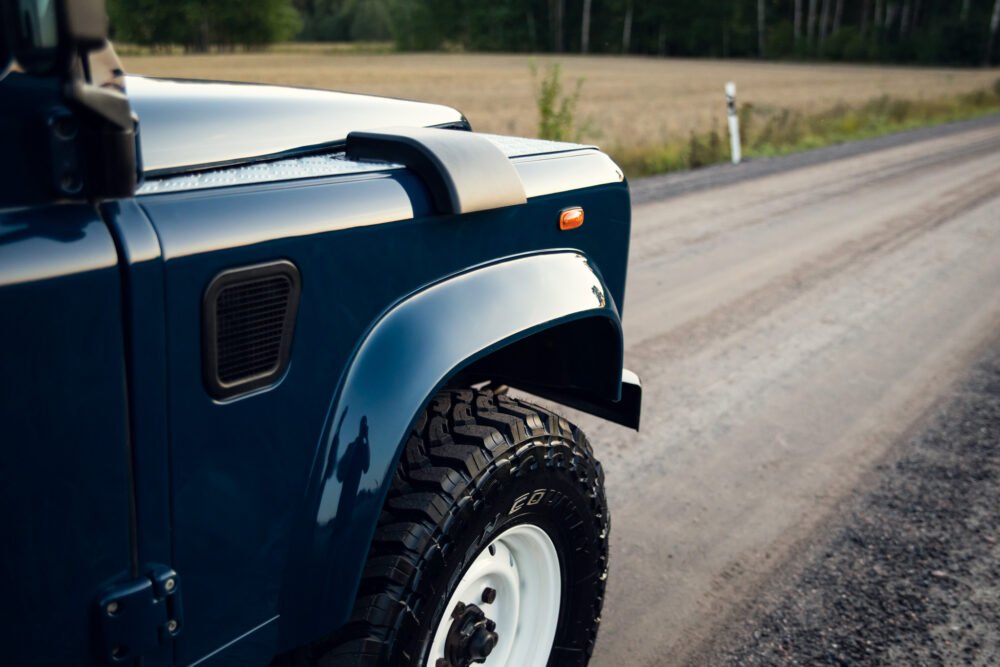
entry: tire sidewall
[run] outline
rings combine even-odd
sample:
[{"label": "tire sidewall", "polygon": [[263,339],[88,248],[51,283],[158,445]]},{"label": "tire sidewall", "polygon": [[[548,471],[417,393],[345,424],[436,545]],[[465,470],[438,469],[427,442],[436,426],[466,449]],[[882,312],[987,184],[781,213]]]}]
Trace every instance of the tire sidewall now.
[{"label": "tire sidewall", "polygon": [[[416,665],[425,666],[431,641],[454,591],[472,563],[485,548],[507,530],[520,524],[531,524],[543,530],[552,541],[559,558],[561,585],[559,618],[549,665],[562,665],[557,655],[585,653],[591,645],[596,628],[607,568],[607,513],[598,475],[592,460],[574,455],[574,443],[541,438],[511,448],[511,458],[482,473],[472,485],[485,490],[482,500],[458,515],[449,533],[452,542],[422,587],[426,603],[416,635],[408,643],[412,650],[405,654],[421,656]],[[580,465],[587,465],[591,470],[581,471]]]}]

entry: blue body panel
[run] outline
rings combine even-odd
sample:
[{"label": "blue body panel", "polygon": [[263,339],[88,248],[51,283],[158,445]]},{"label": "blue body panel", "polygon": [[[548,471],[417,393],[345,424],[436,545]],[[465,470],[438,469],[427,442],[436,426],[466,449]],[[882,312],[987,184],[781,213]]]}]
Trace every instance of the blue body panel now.
[{"label": "blue body panel", "polygon": [[[526,205],[459,217],[433,216],[425,189],[408,171],[145,197],[138,200],[157,230],[165,260],[174,555],[171,564],[184,578],[187,627],[179,642],[179,663],[190,663],[254,629],[276,636],[280,650],[314,639],[346,619],[385,488],[407,424],[449,373],[500,343],[548,323],[598,314],[616,323],[624,281],[628,226],[628,191],[623,183],[532,199]],[[302,293],[290,367],[278,385],[233,400],[217,402],[204,389],[201,373],[200,305],[206,286],[220,270],[277,259],[291,260],[302,274]],[[356,480],[350,494],[327,484],[330,463],[340,456],[334,442],[345,446],[357,436],[361,417],[369,417],[371,464],[367,472],[341,470],[334,478]],[[491,279],[457,278],[447,301],[420,296],[429,286],[478,266],[561,247],[578,249],[592,261],[568,260],[590,273],[565,273],[566,255],[501,263],[484,271]],[[590,223],[570,233],[558,231],[558,212],[569,205],[584,205]],[[413,354],[388,367],[364,355],[377,333],[381,350]],[[219,664],[249,664],[239,642],[215,658]],[[426,321],[446,324],[432,336],[414,324]],[[385,315],[405,308],[416,314],[399,321]],[[369,220],[410,218],[372,225]],[[608,296],[601,307],[595,289]]]},{"label": "blue body panel", "polygon": [[[598,376],[568,388],[607,402],[617,399],[622,359],[621,313],[631,219],[627,185],[609,159],[588,147],[539,145],[513,157],[528,198],[525,204],[459,216],[435,214],[428,189],[411,171],[398,165],[353,165],[348,172],[260,182],[255,173],[285,174],[283,164],[249,165],[226,187],[214,187],[234,173],[190,174],[151,194],[100,203],[0,209],[0,379],[1,500],[4,542],[0,567],[14,575],[0,622],[5,664],[102,665],[95,643],[97,600],[111,585],[126,583],[155,565],[176,569],[183,589],[183,624],[175,642],[144,656],[143,665],[264,666],[278,653],[317,639],[347,620],[382,504],[411,422],[437,390],[497,352],[545,330],[599,324],[601,339],[566,347],[605,359],[605,364],[578,364]],[[208,392],[203,375],[203,299],[211,280],[225,270],[279,260],[293,262],[302,280],[289,365],[278,382],[247,394],[219,401]],[[579,229],[560,231],[558,214],[571,205],[585,208],[587,221]]]},{"label": "blue body panel", "polygon": [[0,475],[0,532],[4,536],[0,556],[5,602],[0,609],[4,665],[76,665],[89,663],[94,653],[91,612],[97,593],[108,585],[129,578],[131,565],[125,350],[122,329],[122,294],[115,246],[110,233],[91,205],[65,205],[13,211],[0,209],[0,376],[0,442],[3,448]]}]

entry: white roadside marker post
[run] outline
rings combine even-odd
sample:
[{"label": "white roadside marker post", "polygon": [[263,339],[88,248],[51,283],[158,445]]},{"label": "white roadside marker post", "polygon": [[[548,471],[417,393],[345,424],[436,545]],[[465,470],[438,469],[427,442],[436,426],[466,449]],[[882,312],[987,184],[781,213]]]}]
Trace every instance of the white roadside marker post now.
[{"label": "white roadside marker post", "polygon": [[736,96],[736,87],[734,82],[728,82],[725,86],[725,91],[727,99],[727,103],[728,125],[730,138],[732,164],[739,164],[741,161],[741,144],[739,130],[739,120],[736,109],[735,94]]}]

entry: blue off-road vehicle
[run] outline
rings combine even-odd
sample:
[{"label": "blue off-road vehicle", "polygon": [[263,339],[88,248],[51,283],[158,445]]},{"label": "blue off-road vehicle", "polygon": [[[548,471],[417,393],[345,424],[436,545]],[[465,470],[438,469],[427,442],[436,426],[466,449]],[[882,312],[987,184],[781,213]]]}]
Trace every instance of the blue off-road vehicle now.
[{"label": "blue off-road vehicle", "polygon": [[265,666],[415,665],[425,667],[585,665],[596,639],[608,566],[608,516],[601,469],[584,434],[551,410],[507,396],[507,386],[635,428],[639,421],[640,385],[623,367],[621,318],[630,227],[629,193],[622,172],[593,147],[476,134],[461,113],[443,106],[303,89],[124,77],[109,54],[104,9],[99,0],[2,0],[0,35],[0,561],[0,665]]}]

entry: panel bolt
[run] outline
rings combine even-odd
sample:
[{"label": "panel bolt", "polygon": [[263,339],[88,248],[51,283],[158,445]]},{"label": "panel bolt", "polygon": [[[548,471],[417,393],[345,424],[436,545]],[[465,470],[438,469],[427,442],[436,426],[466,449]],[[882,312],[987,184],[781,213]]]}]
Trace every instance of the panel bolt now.
[{"label": "panel bolt", "polygon": [[119,608],[119,603],[116,601],[110,601],[106,607],[106,611],[108,615],[114,615],[118,612]]},{"label": "panel bolt", "polygon": [[164,587],[166,591],[170,592],[176,587],[176,583],[174,578],[168,578],[164,583]]},{"label": "panel bolt", "polygon": [[178,622],[174,619],[170,619],[167,623],[167,630],[171,633],[175,633],[178,628]]}]

